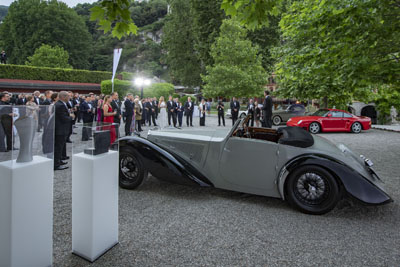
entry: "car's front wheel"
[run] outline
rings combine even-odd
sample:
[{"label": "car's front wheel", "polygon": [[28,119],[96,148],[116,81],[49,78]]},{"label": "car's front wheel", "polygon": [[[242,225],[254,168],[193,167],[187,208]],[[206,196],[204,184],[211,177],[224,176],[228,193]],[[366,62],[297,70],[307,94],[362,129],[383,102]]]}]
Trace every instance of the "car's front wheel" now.
[{"label": "car's front wheel", "polygon": [[121,147],[119,154],[119,183],[120,187],[127,189],[134,189],[142,183],[146,173],[144,169],[143,164],[140,158],[137,154],[132,148],[128,147]]},{"label": "car's front wheel", "polygon": [[282,120],[279,116],[274,116],[272,120],[274,125],[277,126],[281,124]]},{"label": "car's front wheel", "polygon": [[334,177],[326,170],[318,166],[310,165],[302,166],[291,173],[286,182],[286,198],[290,204],[304,213],[318,215],[324,214],[330,211],[335,207],[341,196],[340,192],[340,188]]},{"label": "car's front wheel", "polygon": [[351,127],[351,131],[354,133],[360,133],[362,129],[362,125],[358,122],[354,122],[356,123],[353,123]]},{"label": "car's front wheel", "polygon": [[309,132],[313,133],[314,134],[315,134],[319,133],[321,129],[320,124],[316,122],[312,122],[309,126]]}]

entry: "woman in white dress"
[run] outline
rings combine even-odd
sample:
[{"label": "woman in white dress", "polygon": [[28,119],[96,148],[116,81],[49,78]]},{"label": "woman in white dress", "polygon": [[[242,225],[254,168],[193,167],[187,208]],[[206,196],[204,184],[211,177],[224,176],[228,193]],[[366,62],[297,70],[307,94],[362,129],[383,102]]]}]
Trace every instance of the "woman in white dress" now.
[{"label": "woman in white dress", "polygon": [[159,100],[159,105],[160,113],[159,124],[161,128],[161,129],[166,127],[167,125],[167,112],[166,110],[167,106],[163,96],[161,96]]}]

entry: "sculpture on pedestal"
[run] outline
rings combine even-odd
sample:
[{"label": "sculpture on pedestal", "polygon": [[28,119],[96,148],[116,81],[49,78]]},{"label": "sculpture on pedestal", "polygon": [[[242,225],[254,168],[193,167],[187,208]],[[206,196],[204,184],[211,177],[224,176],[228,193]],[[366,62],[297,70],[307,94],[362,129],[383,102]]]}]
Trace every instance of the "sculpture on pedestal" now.
[{"label": "sculpture on pedestal", "polygon": [[32,151],[33,145],[33,141],[35,136],[35,132],[37,128],[38,120],[38,116],[37,114],[38,110],[38,106],[26,106],[25,112],[21,113],[18,119],[15,120],[14,124],[17,130],[20,142],[20,148],[18,156],[16,162],[21,163],[29,162],[33,160],[33,155]]},{"label": "sculpture on pedestal", "polygon": [[396,118],[398,114],[396,109],[393,105],[391,108],[390,114],[392,122],[392,124],[398,124],[398,123],[396,119]]}]

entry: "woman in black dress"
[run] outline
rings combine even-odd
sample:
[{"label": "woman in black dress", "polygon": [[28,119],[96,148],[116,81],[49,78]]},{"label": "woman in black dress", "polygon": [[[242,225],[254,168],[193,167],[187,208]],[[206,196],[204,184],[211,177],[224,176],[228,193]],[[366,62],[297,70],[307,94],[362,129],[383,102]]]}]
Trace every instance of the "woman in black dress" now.
[{"label": "woman in black dress", "polygon": [[199,104],[200,118],[200,126],[205,126],[206,109],[206,104],[204,99],[202,99],[200,105]]}]

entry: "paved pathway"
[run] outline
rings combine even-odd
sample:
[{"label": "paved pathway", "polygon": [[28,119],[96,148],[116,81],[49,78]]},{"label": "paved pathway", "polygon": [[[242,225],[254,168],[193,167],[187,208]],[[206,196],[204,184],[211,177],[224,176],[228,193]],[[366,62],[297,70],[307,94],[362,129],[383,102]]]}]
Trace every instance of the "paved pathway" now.
[{"label": "paved pathway", "polygon": [[373,130],[374,129],[385,130],[397,132],[400,132],[400,124],[396,125],[372,125]]}]

